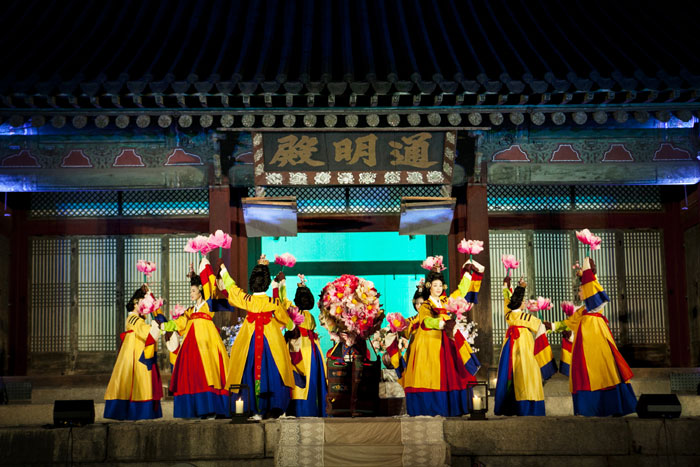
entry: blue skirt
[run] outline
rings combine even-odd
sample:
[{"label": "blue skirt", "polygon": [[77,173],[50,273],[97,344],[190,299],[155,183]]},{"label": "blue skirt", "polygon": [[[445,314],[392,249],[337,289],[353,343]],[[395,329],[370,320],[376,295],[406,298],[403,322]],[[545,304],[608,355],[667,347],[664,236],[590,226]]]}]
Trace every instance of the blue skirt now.
[{"label": "blue skirt", "polygon": [[[284,383],[272,355],[267,338],[263,338],[263,352],[261,364],[261,377],[257,397],[256,392],[254,365],[255,355],[254,343],[255,339],[255,331],[252,336],[241,382],[249,387],[247,398],[244,393],[240,397],[244,397],[244,410],[263,415],[272,409],[276,409],[286,412],[291,398],[291,390]],[[239,397],[235,392],[234,398]]]},{"label": "blue skirt", "polygon": [[593,391],[578,391],[572,395],[575,415],[592,416],[622,416],[636,411],[637,399],[630,383],[621,383],[609,389]]},{"label": "blue skirt", "polygon": [[120,420],[132,420],[155,419],[162,417],[162,413],[160,401],[140,401],[140,402],[125,400],[114,399],[105,401],[104,418]]},{"label": "blue skirt", "polygon": [[408,415],[415,416],[423,415],[432,416],[457,417],[469,413],[473,392],[471,388],[461,390],[445,391],[406,392],[406,407]]},{"label": "blue skirt", "polygon": [[512,338],[508,338],[503,347],[499,360],[497,385],[494,400],[494,415],[545,416],[545,405],[544,401],[524,400],[519,401],[515,399],[514,381],[508,378],[509,370],[512,366],[511,357]]},{"label": "blue skirt", "polygon": [[216,415],[229,416],[229,396],[225,395],[217,394],[213,392],[201,392],[190,394],[183,394],[174,396],[173,411],[174,409],[173,418],[199,418],[205,416]]},{"label": "blue skirt", "polygon": [[312,355],[308,385],[308,392],[307,399],[303,400],[297,399],[292,399],[287,410],[288,415],[300,417],[326,417],[326,399],[327,391],[324,367],[324,360],[322,354],[312,342]]}]

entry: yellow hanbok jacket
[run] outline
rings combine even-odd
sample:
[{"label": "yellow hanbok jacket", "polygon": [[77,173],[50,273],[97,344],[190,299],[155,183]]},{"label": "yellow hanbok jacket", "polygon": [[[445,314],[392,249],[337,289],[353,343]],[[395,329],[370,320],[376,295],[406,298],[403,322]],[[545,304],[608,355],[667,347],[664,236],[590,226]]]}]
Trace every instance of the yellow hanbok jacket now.
[{"label": "yellow hanbok jacket", "polygon": [[[405,353],[406,357],[406,368],[401,374],[399,381],[405,390],[410,388],[433,391],[445,391],[445,382],[440,380],[445,370],[440,364],[440,357],[442,346],[442,331],[433,328],[439,325],[439,321],[445,321],[451,318],[445,313],[439,314],[438,308],[445,308],[449,297],[441,296],[439,305],[434,304],[430,298],[424,302],[416,315],[408,319],[408,326],[403,332],[404,337],[409,338],[409,345]],[[471,359],[477,360],[469,343],[462,338],[461,333],[458,332],[454,342],[463,366]],[[472,276],[466,272],[462,277],[457,289],[450,294],[450,298],[464,297],[472,286]]]},{"label": "yellow hanbok jacket", "polygon": [[[439,321],[447,321],[451,317],[440,310],[446,307],[448,297],[443,296],[439,298],[440,304],[435,304],[431,298],[424,302],[419,310],[418,315],[410,320],[413,330],[408,333],[413,339],[407,351],[407,365],[399,380],[400,384],[407,390],[447,391],[457,389],[451,384],[447,384],[445,378],[448,373],[452,377],[452,381],[468,378],[462,374],[457,375],[455,369],[444,367],[443,357],[443,331],[437,328]],[[461,339],[458,346],[455,338],[455,343],[462,367],[467,363],[473,351],[468,342]],[[466,273],[459,287],[449,297],[457,297],[465,295],[462,289],[468,287],[469,278]]]},{"label": "yellow hanbok jacket", "polygon": [[[229,304],[237,308],[246,310],[247,314],[231,350],[231,355],[228,374],[227,385],[240,384],[244,370],[249,350],[257,324],[263,328],[263,334],[267,341],[275,363],[285,386],[293,388],[294,384],[291,361],[287,344],[280,329],[289,325],[290,319],[280,299],[270,297],[263,293],[249,294],[237,286],[226,270],[222,268],[222,277],[228,296]],[[261,334],[255,337],[262,340]]]},{"label": "yellow hanbok jacket", "polygon": [[[146,340],[149,336],[151,328],[136,312],[130,312],[127,317],[126,324],[126,331],[104,398],[110,400],[150,401],[154,399],[151,370],[140,360],[144,352]],[[157,343],[149,347],[149,355],[145,355],[146,359],[153,358]]]}]

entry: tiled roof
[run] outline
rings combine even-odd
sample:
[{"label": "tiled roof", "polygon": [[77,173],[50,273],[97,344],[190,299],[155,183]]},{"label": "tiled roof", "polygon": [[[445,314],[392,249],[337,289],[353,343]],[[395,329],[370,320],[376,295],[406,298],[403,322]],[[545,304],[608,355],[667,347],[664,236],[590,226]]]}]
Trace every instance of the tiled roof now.
[{"label": "tiled roof", "polygon": [[189,0],[58,1],[14,0],[5,2],[0,28],[4,64],[0,86],[0,109],[238,108],[253,107],[353,107],[508,105],[596,105],[604,103],[694,102],[700,89],[700,51],[697,29],[700,7],[693,2],[639,2],[563,0],[402,0],[195,1]]}]

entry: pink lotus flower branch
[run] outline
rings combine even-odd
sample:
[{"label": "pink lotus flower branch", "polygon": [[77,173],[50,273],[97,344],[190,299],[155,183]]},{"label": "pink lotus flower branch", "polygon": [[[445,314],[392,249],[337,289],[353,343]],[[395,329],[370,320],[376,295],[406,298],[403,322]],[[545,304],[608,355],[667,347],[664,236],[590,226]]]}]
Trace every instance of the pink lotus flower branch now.
[{"label": "pink lotus flower branch", "polygon": [[595,235],[588,230],[590,229],[584,229],[580,231],[576,231],[576,236],[579,241],[584,244],[589,246],[590,251],[599,250],[601,247],[602,240],[601,237]]},{"label": "pink lotus flower branch", "polygon": [[565,301],[560,304],[562,310],[565,314],[567,317],[572,316],[575,311],[575,306],[573,302],[569,301]]},{"label": "pink lotus flower branch", "polygon": [[175,320],[181,316],[185,313],[186,309],[183,305],[176,304],[172,310],[170,312],[170,316],[172,320]]},{"label": "pink lotus flower branch", "polygon": [[470,255],[470,259],[472,259],[472,256],[480,253],[483,249],[483,241],[475,240],[470,240],[462,239],[460,243],[457,248],[459,252]]},{"label": "pink lotus flower branch", "polygon": [[288,253],[284,253],[281,255],[275,255],[275,263],[280,265],[282,266],[293,267],[296,263],[296,259],[292,254]]},{"label": "pink lotus flower branch", "polygon": [[516,258],[514,255],[504,254],[501,258],[502,263],[506,269],[508,278],[510,275],[510,269],[516,269],[520,266],[520,262]]}]

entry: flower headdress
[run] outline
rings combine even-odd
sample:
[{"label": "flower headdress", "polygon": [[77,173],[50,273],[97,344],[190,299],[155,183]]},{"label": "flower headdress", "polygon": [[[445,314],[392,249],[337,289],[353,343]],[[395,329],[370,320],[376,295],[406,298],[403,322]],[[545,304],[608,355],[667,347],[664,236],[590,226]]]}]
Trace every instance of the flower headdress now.
[{"label": "flower headdress", "polygon": [[269,264],[269,260],[267,259],[265,254],[262,254],[258,260],[257,263],[259,265],[268,266]]},{"label": "flower headdress", "polygon": [[576,261],[572,267],[573,270],[575,275],[578,277],[580,277],[582,273],[582,268],[579,262],[580,261]]},{"label": "flower headdress", "polygon": [[306,286],[307,281],[304,275],[305,274],[299,274],[297,275],[298,277],[300,282],[297,283],[297,287],[306,287],[307,285]]}]

